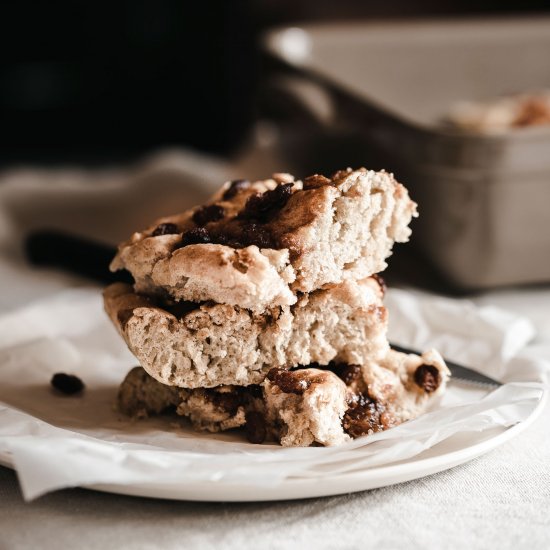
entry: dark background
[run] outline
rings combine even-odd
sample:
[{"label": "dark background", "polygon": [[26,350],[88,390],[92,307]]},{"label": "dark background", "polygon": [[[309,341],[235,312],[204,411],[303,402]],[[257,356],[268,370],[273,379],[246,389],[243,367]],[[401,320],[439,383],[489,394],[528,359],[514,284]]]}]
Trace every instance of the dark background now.
[{"label": "dark background", "polygon": [[448,15],[525,13],[550,10],[549,2],[540,0],[494,1],[417,1],[397,0],[375,1],[235,0],[186,2],[179,0],[76,0],[54,1],[4,0],[0,5],[0,110],[1,134],[0,165],[26,162],[51,163],[70,161],[92,163],[133,158],[164,145],[180,145],[228,155],[241,144],[255,115],[255,95],[259,78],[270,69],[259,53],[258,38],[263,30],[273,26],[312,20],[387,19]]}]

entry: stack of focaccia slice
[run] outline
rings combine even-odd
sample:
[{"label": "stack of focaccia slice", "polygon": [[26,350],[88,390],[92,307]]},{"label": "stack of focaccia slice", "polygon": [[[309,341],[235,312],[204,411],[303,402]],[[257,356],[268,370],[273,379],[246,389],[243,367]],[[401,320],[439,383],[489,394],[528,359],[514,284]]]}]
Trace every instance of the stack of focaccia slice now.
[{"label": "stack of focaccia slice", "polygon": [[347,169],[328,178],[317,174],[299,182],[287,174],[276,174],[269,180],[252,183],[242,179],[226,183],[207,204],[163,219],[121,244],[111,267],[131,272],[135,285],[113,284],[104,291],[105,310],[141,365],[129,372],[119,391],[119,408],[128,415],[144,416],[172,411],[189,419],[195,428],[214,432],[244,426],[251,442],[275,440],[286,446],[331,445],[386,429],[420,415],[434,398],[443,392],[449,373],[439,354],[431,349],[421,356],[404,354],[391,350],[386,337],[388,315],[383,303],[385,287],[378,273],[384,270],[394,242],[405,242],[410,235],[409,223],[417,211],[405,188],[388,173]]}]

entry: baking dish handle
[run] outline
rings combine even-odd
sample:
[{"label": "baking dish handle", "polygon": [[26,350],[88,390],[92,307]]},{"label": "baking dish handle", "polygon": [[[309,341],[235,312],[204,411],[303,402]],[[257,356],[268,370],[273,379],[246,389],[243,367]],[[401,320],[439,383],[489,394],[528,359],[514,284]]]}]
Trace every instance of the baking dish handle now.
[{"label": "baking dish handle", "polygon": [[311,77],[285,73],[274,75],[264,83],[260,96],[263,114],[277,121],[288,121],[306,130],[321,130],[329,133],[339,131],[357,133],[358,127],[367,128],[371,135],[385,134],[385,126],[375,112],[366,105],[353,99],[349,95]]},{"label": "baking dish handle", "polygon": [[333,128],[336,123],[336,104],[330,91],[322,85],[308,78],[286,74],[284,75],[276,75],[267,80],[264,84],[261,91],[261,107],[265,114],[279,120],[289,119],[307,127],[327,128]]}]

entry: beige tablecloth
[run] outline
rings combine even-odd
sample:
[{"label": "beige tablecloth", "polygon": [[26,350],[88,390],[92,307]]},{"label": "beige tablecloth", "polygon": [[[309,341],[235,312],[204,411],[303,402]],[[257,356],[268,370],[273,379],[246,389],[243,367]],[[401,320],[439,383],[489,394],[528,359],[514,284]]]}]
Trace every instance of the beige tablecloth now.
[{"label": "beige tablecloth", "polygon": [[[496,450],[469,463],[439,474],[403,484],[356,494],[310,500],[269,503],[233,504],[178,502],[126,497],[78,489],[58,491],[30,503],[23,503],[14,471],[0,467],[0,549],[117,548],[217,548],[239,549],[276,548],[324,549],[333,548],[381,549],[392,548],[451,548],[550,549],[550,407],[546,407],[538,421],[525,432]],[[0,255],[0,310],[6,310],[59,289],[79,284],[78,279],[50,271],[36,271],[29,268],[14,253],[13,243],[5,238]],[[537,327],[538,335],[532,352],[550,361],[550,291],[548,287],[487,293],[474,299],[479,304],[493,304],[528,316]],[[0,225],[12,232],[27,220],[19,190],[6,193],[6,177],[0,183],[0,203],[3,191],[9,200],[0,205],[6,209]],[[31,191],[40,179],[26,173]],[[7,202],[18,211],[7,222]],[[19,173],[7,178],[22,177]]]},{"label": "beige tablecloth", "polygon": [[75,548],[104,550],[108,548],[217,549],[222,548],[242,550],[264,548],[332,549],[336,548],[381,549],[422,548],[548,550],[550,539],[550,407],[529,430],[490,454],[448,471],[404,484],[361,493],[309,500],[269,503],[229,504],[162,501],[105,494],[79,489],[59,491],[28,504],[22,501],[15,473],[0,467],[0,548],[7,550],[37,548],[46,549]]}]

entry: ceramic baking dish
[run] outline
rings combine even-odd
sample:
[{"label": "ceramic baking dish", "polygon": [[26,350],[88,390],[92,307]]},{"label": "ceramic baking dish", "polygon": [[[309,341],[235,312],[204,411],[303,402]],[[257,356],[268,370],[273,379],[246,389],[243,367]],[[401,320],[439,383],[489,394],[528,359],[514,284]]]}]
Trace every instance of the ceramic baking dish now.
[{"label": "ceramic baking dish", "polygon": [[439,21],[383,24],[336,24],[274,30],[265,37],[265,48],[294,75],[323,91],[324,99],[316,104],[306,97],[325,125],[348,123],[363,137],[370,156],[377,151],[385,166],[407,185],[420,206],[421,215],[414,229],[414,244],[454,286],[465,289],[550,281],[550,127],[525,128],[498,135],[479,135],[460,133],[444,126],[441,121],[455,103],[462,100],[480,100],[510,93],[550,88],[550,16],[533,19]]}]

